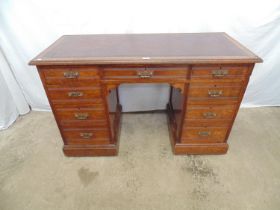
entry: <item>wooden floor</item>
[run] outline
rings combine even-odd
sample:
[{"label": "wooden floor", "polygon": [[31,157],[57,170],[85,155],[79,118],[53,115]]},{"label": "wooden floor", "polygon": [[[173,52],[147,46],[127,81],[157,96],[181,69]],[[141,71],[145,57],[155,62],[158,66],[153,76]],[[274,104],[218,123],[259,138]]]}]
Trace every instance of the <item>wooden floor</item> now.
[{"label": "wooden floor", "polygon": [[56,209],[79,210],[96,209],[100,210],[118,209],[122,210],[129,209],[167,209],[231,209],[278,210],[280,206],[280,112],[280,108],[256,108],[240,110],[229,139],[229,150],[226,155],[210,156],[174,156],[171,151],[165,113],[143,114],[124,114],[121,132],[119,156],[113,157],[100,157],[68,158],[63,155],[61,139],[53,117],[50,112],[33,112],[20,118],[11,128],[0,132],[0,210],[7,210]]}]

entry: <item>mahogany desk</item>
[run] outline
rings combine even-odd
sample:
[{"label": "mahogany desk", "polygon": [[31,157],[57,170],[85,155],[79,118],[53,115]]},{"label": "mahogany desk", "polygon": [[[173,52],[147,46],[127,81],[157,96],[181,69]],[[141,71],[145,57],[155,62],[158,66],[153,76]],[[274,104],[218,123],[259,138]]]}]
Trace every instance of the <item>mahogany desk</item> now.
[{"label": "mahogany desk", "polygon": [[170,87],[170,98],[166,108],[168,119],[170,138],[174,154],[222,154],[227,152],[228,148],[227,140],[237,113],[255,63],[262,62],[260,58],[224,33],[192,33],[188,34],[144,34],[110,35],[71,35],[63,36],[31,61],[30,65],[36,65],[46,92],[64,143],[63,151],[68,156],[84,156],[117,155],[119,142],[119,131],[122,107],[119,101],[118,85],[125,83],[168,83]]}]

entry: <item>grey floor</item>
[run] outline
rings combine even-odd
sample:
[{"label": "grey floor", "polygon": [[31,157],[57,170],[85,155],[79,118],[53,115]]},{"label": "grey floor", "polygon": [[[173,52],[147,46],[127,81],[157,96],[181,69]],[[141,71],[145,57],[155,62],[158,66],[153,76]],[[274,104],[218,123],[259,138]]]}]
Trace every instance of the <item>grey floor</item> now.
[{"label": "grey floor", "polygon": [[62,142],[52,114],[47,112],[33,112],[20,118],[11,128],[0,132],[0,210],[39,210],[47,209],[51,210],[60,209],[70,210],[105,209],[146,209],[239,209],[271,209],[280,210],[280,108],[257,108],[253,109],[241,109],[238,116],[229,139],[230,150],[226,155],[210,156],[174,156],[171,152],[165,114],[124,114],[123,119],[119,157],[103,157],[69,158],[64,156],[61,150]]}]

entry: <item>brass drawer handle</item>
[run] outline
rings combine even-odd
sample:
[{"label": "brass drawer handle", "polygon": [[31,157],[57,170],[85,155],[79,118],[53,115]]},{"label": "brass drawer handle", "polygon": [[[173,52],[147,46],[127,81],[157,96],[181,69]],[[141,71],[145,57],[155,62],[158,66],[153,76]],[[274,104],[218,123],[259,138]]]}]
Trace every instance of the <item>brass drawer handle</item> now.
[{"label": "brass drawer handle", "polygon": [[93,135],[93,133],[89,133],[85,132],[86,133],[80,133],[80,136],[85,139],[90,139]]},{"label": "brass drawer handle", "polygon": [[208,95],[211,97],[218,97],[222,96],[223,92],[222,90],[208,90]]},{"label": "brass drawer handle", "polygon": [[209,131],[199,131],[198,134],[199,136],[206,137],[211,135],[211,132]]},{"label": "brass drawer handle", "polygon": [[213,70],[212,72],[212,76],[215,78],[222,78],[228,75],[228,70]]},{"label": "brass drawer handle", "polygon": [[76,119],[80,120],[84,120],[88,119],[89,115],[88,113],[75,113],[74,115]]},{"label": "brass drawer handle", "polygon": [[78,91],[74,91],[72,92],[68,92],[68,96],[71,97],[79,97],[83,96],[83,92]]},{"label": "brass drawer handle", "polygon": [[204,113],[203,114],[204,118],[211,119],[216,117],[218,115],[214,112],[206,112]]},{"label": "brass drawer handle", "polygon": [[67,72],[64,72],[64,77],[70,79],[74,78],[78,78],[79,76],[79,72],[71,71]]},{"label": "brass drawer handle", "polygon": [[138,77],[143,78],[151,78],[153,76],[153,72],[151,71],[143,70],[145,71],[138,71]]}]

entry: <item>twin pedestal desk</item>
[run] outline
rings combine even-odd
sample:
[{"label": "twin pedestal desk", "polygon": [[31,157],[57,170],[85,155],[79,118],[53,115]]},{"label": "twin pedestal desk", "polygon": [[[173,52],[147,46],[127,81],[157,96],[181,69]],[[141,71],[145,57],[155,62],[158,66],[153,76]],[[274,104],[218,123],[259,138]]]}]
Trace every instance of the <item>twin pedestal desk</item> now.
[{"label": "twin pedestal desk", "polygon": [[190,34],[153,34],[69,35],[63,36],[52,45],[32,60],[30,65],[36,65],[47,95],[64,143],[63,152],[68,156],[103,156],[118,155],[118,149],[122,106],[119,101],[118,85],[126,83],[165,83],[170,85],[170,98],[166,108],[171,144],[174,154],[222,154],[227,152],[228,148],[227,140],[237,113],[255,63],[262,62],[260,58],[224,33],[194,33]]}]

